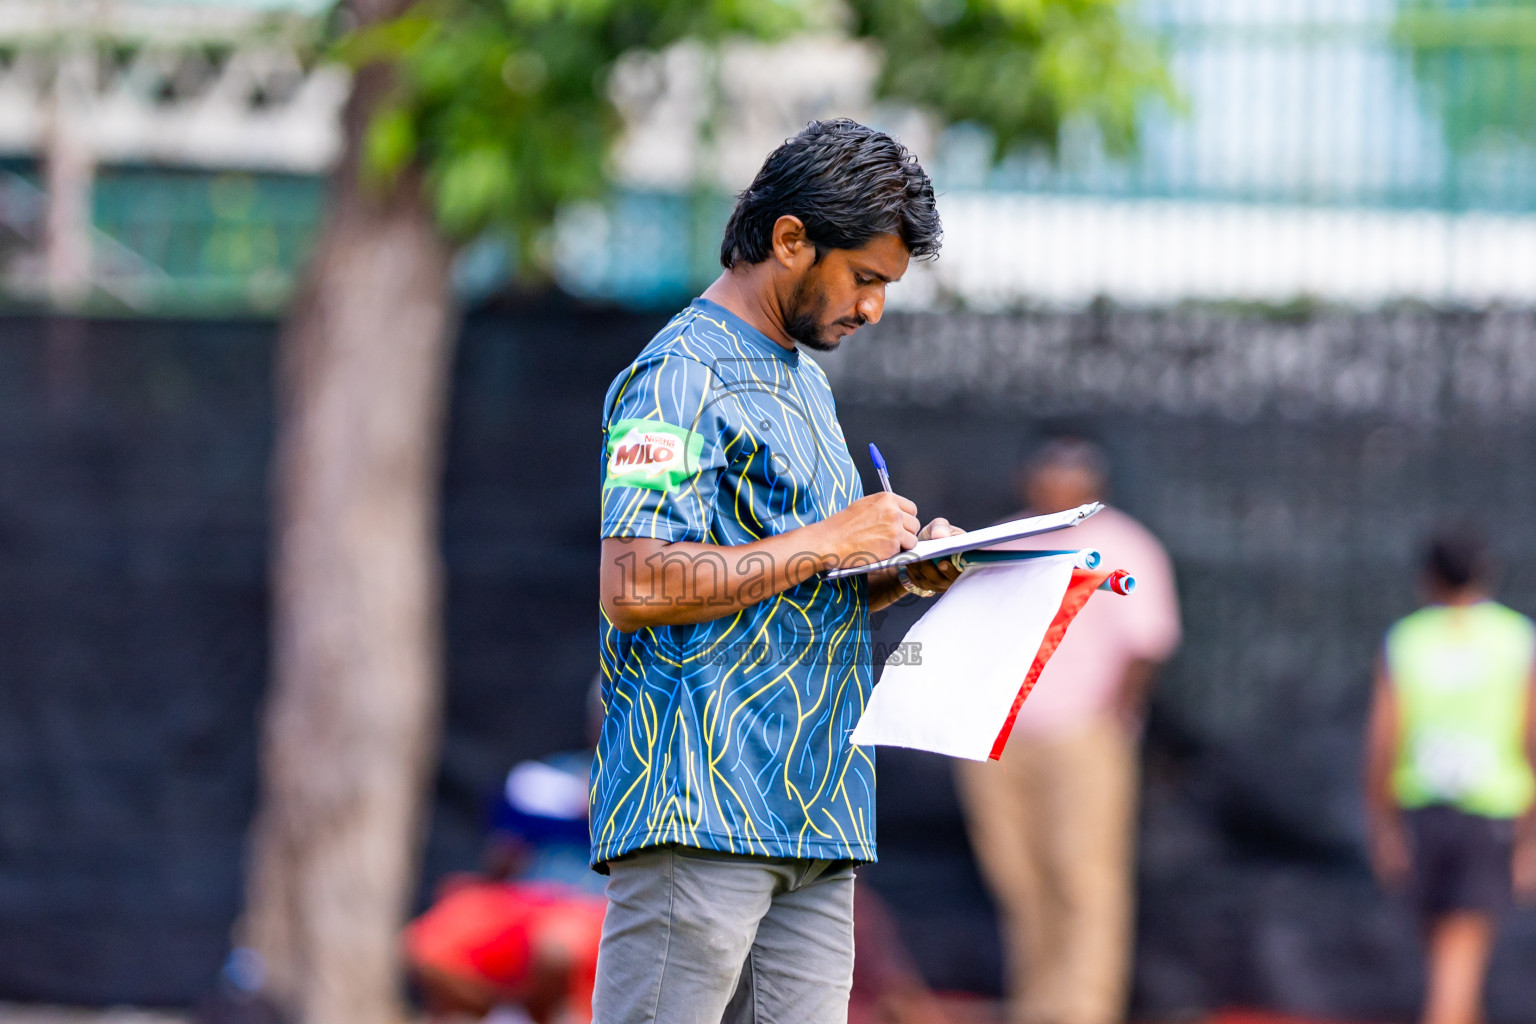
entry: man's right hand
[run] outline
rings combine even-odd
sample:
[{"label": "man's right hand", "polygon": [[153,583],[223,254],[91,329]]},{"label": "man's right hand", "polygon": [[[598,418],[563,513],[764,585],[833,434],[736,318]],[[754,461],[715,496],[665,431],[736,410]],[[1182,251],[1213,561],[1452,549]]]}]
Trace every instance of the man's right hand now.
[{"label": "man's right hand", "polygon": [[915,546],[921,525],[917,517],[917,507],[912,501],[899,495],[883,491],[855,501],[844,510],[829,517],[819,524],[826,547],[822,554],[834,561],[834,566],[873,562],[892,557]]}]

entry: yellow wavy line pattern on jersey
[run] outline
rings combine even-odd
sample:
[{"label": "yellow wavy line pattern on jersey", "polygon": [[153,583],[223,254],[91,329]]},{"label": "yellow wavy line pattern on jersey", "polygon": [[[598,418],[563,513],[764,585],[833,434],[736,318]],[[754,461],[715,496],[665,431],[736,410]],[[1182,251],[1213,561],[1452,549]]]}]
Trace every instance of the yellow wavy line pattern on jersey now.
[{"label": "yellow wavy line pattern on jersey", "polygon": [[[862,584],[830,583],[818,577],[722,621],[622,634],[602,615],[605,727],[595,764],[592,796],[594,861],[643,846],[673,843],[761,855],[873,857],[873,760],[845,739],[862,708],[869,688],[867,607]],[[736,544],[815,523],[862,496],[862,488],[839,427],[825,376],[812,359],[779,356],[726,317],[695,305],[670,323],[610,389],[607,419],[658,419],[705,435],[700,471],[670,493],[618,487],[604,490],[604,535]]]}]

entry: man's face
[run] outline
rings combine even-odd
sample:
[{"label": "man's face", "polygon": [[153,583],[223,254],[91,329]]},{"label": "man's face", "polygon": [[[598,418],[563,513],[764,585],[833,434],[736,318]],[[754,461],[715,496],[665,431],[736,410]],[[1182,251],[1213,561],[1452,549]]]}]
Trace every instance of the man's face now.
[{"label": "man's face", "polygon": [[832,351],[842,339],[864,324],[878,322],[883,312],[886,284],[900,280],[908,266],[909,255],[898,235],[886,234],[878,236],[860,248],[851,250],[830,249],[808,268],[795,285],[785,309],[785,332],[799,344],[818,351]]}]

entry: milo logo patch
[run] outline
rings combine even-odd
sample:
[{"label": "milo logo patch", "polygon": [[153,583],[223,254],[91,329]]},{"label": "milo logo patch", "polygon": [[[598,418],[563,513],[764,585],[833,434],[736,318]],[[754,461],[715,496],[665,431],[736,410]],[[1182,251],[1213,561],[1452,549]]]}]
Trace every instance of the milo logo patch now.
[{"label": "milo logo patch", "polygon": [[663,491],[671,490],[696,472],[703,445],[703,435],[657,420],[618,420],[609,427],[604,487],[640,487]]}]

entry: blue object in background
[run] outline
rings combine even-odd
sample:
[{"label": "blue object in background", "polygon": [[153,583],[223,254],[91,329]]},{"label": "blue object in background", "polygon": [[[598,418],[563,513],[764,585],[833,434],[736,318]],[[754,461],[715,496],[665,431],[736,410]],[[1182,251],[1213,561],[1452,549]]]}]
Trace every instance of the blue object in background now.
[{"label": "blue object in background", "polygon": [[525,845],[527,860],[519,879],[558,882],[586,891],[601,892],[605,881],[589,865],[588,796],[592,751],[573,751],[516,764],[508,774],[491,810],[491,841],[510,839]]}]

